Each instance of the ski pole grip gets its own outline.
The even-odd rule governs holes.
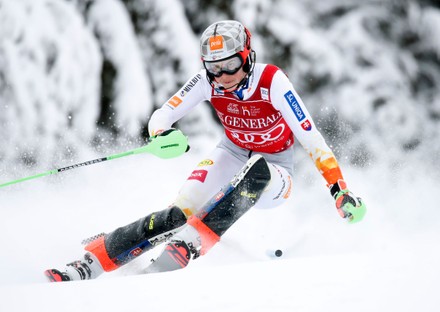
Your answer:
[[[189,146],[188,144],[187,137],[183,134],[181,130],[171,128],[165,131],[156,136],[152,137],[149,139],[144,151],[148,152],[160,158],[165,159],[174,158],[180,156],[189,150]]]

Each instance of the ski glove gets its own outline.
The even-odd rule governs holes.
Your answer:
[[[177,157],[187,152],[190,148],[187,141],[187,137],[178,129],[173,128],[163,131],[157,132],[152,136],[148,140],[148,146],[152,149],[152,153],[157,156],[164,159]]]
[[[366,212],[366,207],[361,198],[357,197],[351,192],[347,188],[345,181],[340,179],[334,184],[329,186],[331,195],[332,195],[336,202],[336,207],[338,212],[343,218],[347,218],[349,223],[355,223],[360,221],[363,219]]]

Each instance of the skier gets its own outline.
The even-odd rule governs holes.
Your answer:
[[[319,132],[310,115],[288,78],[278,67],[268,64],[256,63],[256,53],[251,47],[251,33],[240,22],[228,20],[213,23],[202,34],[200,42],[201,56],[204,68],[194,76],[159,109],[154,112],[149,121],[150,140],[161,140],[175,130],[171,126],[202,101],[210,101],[224,128],[224,136],[208,157],[200,162],[181,188],[174,202],[166,209],[152,213],[132,223],[92,239],[85,247],[86,252],[80,260],[67,264],[64,270],[51,269],[44,272],[51,281],[66,281],[92,279],[105,272],[112,271],[148,250],[164,242],[164,248],[159,257],[146,269],[147,273],[173,270],[185,267],[189,261],[207,253],[234,222],[252,207],[275,207],[285,202],[289,198],[292,188],[294,135],[305,149],[323,177],[336,203],[337,212],[351,223],[362,220],[366,211],[365,203],[348,189],[335,156]]]

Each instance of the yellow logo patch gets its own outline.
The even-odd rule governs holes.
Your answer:
[[[214,164],[214,162],[213,161],[209,159],[204,159],[206,160],[202,160],[200,163],[199,161],[198,167],[209,166]]]
[[[252,198],[256,198],[257,196],[257,194],[255,193],[250,193],[246,191],[243,191],[239,194],[243,197]]]
[[[153,214],[150,219],[149,226],[149,230],[152,230],[154,227],[154,221],[156,216],[157,215]]]

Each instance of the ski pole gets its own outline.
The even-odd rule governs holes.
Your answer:
[[[187,140],[187,139],[180,130],[171,129],[162,133],[158,136],[148,140],[146,145],[129,151],[91,160],[61,168],[51,170],[41,173],[0,184],[0,188],[10,185],[38,178],[59,173],[61,172],[86,166],[131,155],[143,153],[148,153],[163,159],[173,158],[181,155],[190,149]]]

